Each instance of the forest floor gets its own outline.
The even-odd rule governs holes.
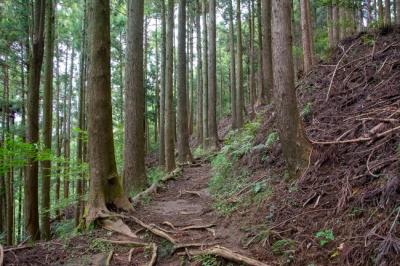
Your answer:
[[[285,165],[278,137],[274,110],[269,106],[258,109],[255,121],[248,122],[241,131],[230,132],[229,117],[220,122],[219,135],[224,144],[220,152],[212,155],[203,154],[191,165],[184,166],[181,174],[165,183],[155,194],[142,198],[135,209],[134,218],[124,216],[123,220],[143,242],[157,244],[157,265],[203,265],[207,266],[228,265],[232,263],[211,255],[191,256],[194,250],[203,250],[215,245],[220,245],[245,256],[273,265],[399,265],[400,257],[400,76],[400,28],[361,33],[343,40],[327,60],[321,62],[295,85],[306,133],[313,147],[307,168],[299,179],[293,181],[285,174]],[[5,247],[5,264],[11,265],[147,265],[152,259],[155,252],[150,248],[111,243],[103,240],[127,241],[128,239],[114,232],[98,229],[75,235],[30,245],[26,244],[19,247]],[[174,250],[181,244],[192,246]],[[138,218],[144,225],[138,226]],[[196,229],[187,226],[202,227]]]

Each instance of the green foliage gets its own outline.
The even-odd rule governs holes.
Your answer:
[[[54,231],[56,238],[64,239],[65,240],[70,238],[73,236],[75,236],[77,231],[76,232],[75,224],[73,219],[69,219],[71,220],[65,220],[57,221],[54,226]]]
[[[267,148],[269,148],[273,145],[279,140],[279,136],[277,132],[273,131],[275,132],[272,132],[268,135],[266,143]]]
[[[221,151],[223,154],[232,156],[235,159],[239,158],[249,152],[253,146],[252,143],[257,131],[260,126],[260,122],[254,121],[256,122],[250,122],[245,124],[241,130],[232,131],[226,136],[224,144],[225,144]]]
[[[276,255],[281,255],[286,254],[291,252],[295,249],[296,245],[295,241],[294,241],[290,239],[282,239],[273,243],[272,248],[272,252]]]
[[[215,256],[211,255],[202,255],[200,256],[196,256],[194,257],[195,261],[199,262],[203,266],[217,266],[221,265],[221,264]]]
[[[166,174],[164,170],[160,167],[155,167],[153,168],[152,168],[147,171],[147,175],[148,179],[151,184],[159,182],[165,175]]]
[[[94,252],[101,253],[107,253],[113,249],[112,243],[106,242],[99,239],[94,239],[90,242],[89,246],[90,250]]]
[[[312,105],[309,101],[304,107],[301,112],[300,115],[304,118],[308,118],[312,113]]]
[[[317,232],[315,235],[316,238],[319,239],[321,248],[322,247],[326,245],[326,244],[334,240],[335,239],[334,234],[332,229],[328,229],[326,230],[322,230]]]
[[[375,42],[375,39],[373,35],[369,34],[364,34],[361,38],[362,41],[364,45],[366,45],[373,46]]]

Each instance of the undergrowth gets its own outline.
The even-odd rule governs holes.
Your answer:
[[[209,190],[214,199],[213,207],[222,215],[227,216],[242,206],[248,206],[252,204],[259,204],[263,199],[271,194],[271,190],[267,182],[260,182],[250,185],[248,179],[250,175],[250,170],[245,167],[238,167],[237,163],[240,158],[251,152],[253,145],[253,141],[260,126],[258,119],[254,121],[246,123],[243,128],[239,130],[232,131],[225,137],[224,146],[221,150],[211,161],[213,175],[209,183]]]

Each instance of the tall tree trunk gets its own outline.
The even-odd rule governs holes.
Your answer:
[[[254,10],[254,0],[250,0],[249,7],[249,40],[250,47],[249,56],[249,82],[248,86],[250,102],[251,110],[251,114],[252,120],[255,116],[255,108],[254,110],[255,104],[255,65],[254,61],[255,57],[254,39],[255,31],[255,26],[254,19],[255,21]]]
[[[56,154],[57,158],[61,158],[61,153],[62,147],[60,129],[62,125],[60,114],[61,105],[60,104],[60,94],[61,90],[60,85],[60,71],[59,58],[60,56],[59,47],[57,43],[56,54]],[[61,177],[61,163],[57,161],[56,170],[56,192],[55,190],[56,203],[59,207],[60,202]],[[56,210],[56,215],[57,219],[59,219],[61,215],[61,211],[58,207]]]
[[[340,40],[340,32],[339,13],[338,0],[332,0],[333,5],[332,10],[332,14],[333,40],[334,46],[336,46]]]
[[[332,49],[336,46],[335,45],[333,33],[333,8],[331,3],[331,1],[327,7],[327,20],[328,34],[328,38],[329,48]]]
[[[390,0],[385,0],[384,18],[385,27],[386,26],[390,26],[391,24],[391,15]]]
[[[207,0],[202,0],[202,9],[203,17],[202,21],[203,35],[203,53],[202,51],[203,59],[203,114],[203,149],[207,149],[209,141],[208,122],[208,92],[209,88],[208,79],[208,36],[207,31],[208,33],[207,26]]]
[[[88,90],[88,101],[89,107],[88,128],[89,146],[90,190],[89,194],[87,224],[91,224],[97,218],[101,212],[107,211],[107,205],[112,203],[115,207],[127,210],[133,209],[124,193],[121,179],[118,175],[116,165],[114,149],[112,125],[111,86],[110,47],[110,4],[109,0],[89,0],[88,5],[88,43],[89,51]]]
[[[166,117],[165,113],[166,107],[165,109],[166,83],[166,13],[165,0],[161,0],[162,9],[161,14],[161,80],[160,103],[160,128],[159,151],[159,165],[164,167],[165,163],[165,121]]]
[[[41,70],[43,61],[44,41],[45,2],[45,0],[35,0],[34,7],[34,21],[33,34],[30,63],[29,71],[30,69],[27,111],[27,116],[26,139],[27,143],[36,144],[39,140],[39,95]],[[34,241],[40,239],[38,204],[38,163],[34,158],[30,158],[26,170],[25,184],[24,187],[25,195],[24,199],[25,221],[26,231],[31,240]]]
[[[262,50],[262,76],[263,82],[262,90],[260,90],[258,98],[261,104],[266,103],[271,103],[272,98],[273,82],[273,76],[272,53],[272,48],[271,41],[272,43],[271,34],[271,0],[262,0],[262,10],[261,14],[262,26],[262,45],[263,43]]]
[[[378,0],[378,24],[380,27],[384,25],[384,15],[383,0]]]
[[[289,175],[293,179],[300,175],[302,170],[307,164],[311,146],[305,135],[297,106],[294,79],[292,50],[291,29],[291,0],[275,0],[272,5],[273,15],[272,23],[273,27],[273,35],[272,39],[273,51],[274,79],[274,103],[276,107],[280,141],[282,144],[283,152],[286,162]]]
[[[300,0],[301,14],[301,19],[302,37],[304,68],[304,72],[305,74],[309,72],[311,70],[312,66],[312,53],[311,48],[310,31],[310,27],[308,17],[309,17],[308,0]]]
[[[237,121],[237,116],[236,101],[237,103],[236,97],[237,99],[236,90],[236,63],[235,40],[235,32],[233,18],[233,11],[232,0],[228,0],[229,24],[229,29],[230,35],[229,39],[230,51],[230,78],[231,102],[232,124],[232,129],[236,129],[238,128]]]
[[[240,9],[241,1],[237,0],[237,6],[236,4],[237,10],[236,15],[237,23],[236,27],[237,27],[237,79],[237,97],[236,101],[237,123],[238,128],[241,128],[243,125],[244,97],[243,86],[243,67],[242,52],[243,48],[242,44],[242,40],[241,17],[241,7]]]
[[[197,139],[199,144],[203,144],[203,86],[202,71],[203,73],[202,64],[202,48],[201,43],[202,45],[201,28],[201,6],[199,0],[196,0],[196,33],[197,41],[196,39],[197,61],[197,71],[196,75],[197,85]]]
[[[166,79],[165,108],[166,112],[165,116],[165,159],[166,163],[165,168],[168,173],[174,170],[176,166],[175,163],[175,125],[174,121],[173,98],[173,71],[174,59],[173,55],[174,51],[173,41],[174,21],[174,0],[167,0],[167,9],[168,13],[167,18],[166,48]]]
[[[218,147],[218,136],[217,119],[216,115],[217,111],[216,109],[217,105],[217,88],[216,65],[216,5],[215,0],[209,0],[209,19],[208,23],[209,29],[208,31],[209,35],[209,44],[208,48],[209,50],[208,57],[209,55],[208,72],[209,96],[208,98],[209,102],[208,115],[208,119],[209,147],[215,151]]]
[[[395,0],[396,6],[396,24],[399,25],[400,25],[400,0]]]
[[[192,160],[191,155],[189,144],[189,134],[187,102],[187,89],[186,46],[186,0],[179,0],[178,19],[178,54],[177,77],[177,125],[178,133],[177,139],[178,161],[180,163],[190,162]]]
[[[144,76],[143,38],[144,4],[144,0],[128,0],[128,6],[127,41],[126,70],[125,101],[125,127],[124,150],[124,180],[125,188],[128,193],[142,191],[147,185],[147,179],[145,169],[145,152],[146,146],[144,122],[145,120],[145,99]]]
[[[157,143],[158,141],[158,134],[160,134],[160,123],[159,125],[160,119],[160,89],[159,68],[160,68],[159,61],[159,50],[158,29],[158,19],[156,19],[155,39],[155,43],[156,63],[156,86],[155,109],[155,113],[154,120],[155,118],[154,133],[154,142]]]
[[[78,166],[82,165],[83,161],[83,145],[84,139],[83,139],[85,108],[85,90],[86,80],[85,76],[86,60],[86,39],[87,17],[86,0],[84,0],[84,7],[82,31],[81,40],[80,51],[79,90],[79,102],[78,119],[78,123],[79,131],[77,139],[77,160]],[[85,177],[83,172],[80,172],[77,182],[76,191],[77,197],[77,201],[75,213],[75,226],[78,226],[81,218],[83,214],[83,193],[84,179]]]
[[[43,141],[45,148],[51,151],[52,147],[52,128],[53,115],[52,111],[53,101],[53,68],[54,46],[54,9],[52,0],[46,0],[46,25],[45,62],[44,68],[45,70],[43,112],[44,127],[43,134]],[[42,202],[41,206],[42,210],[41,223],[41,228],[42,238],[47,240],[50,239],[50,191],[51,169],[51,161],[42,161]]]

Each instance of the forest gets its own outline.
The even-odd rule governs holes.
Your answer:
[[[243,265],[259,266],[279,265],[400,265],[400,0],[33,0],[0,0],[0,265],[197,265],[202,266]]]

